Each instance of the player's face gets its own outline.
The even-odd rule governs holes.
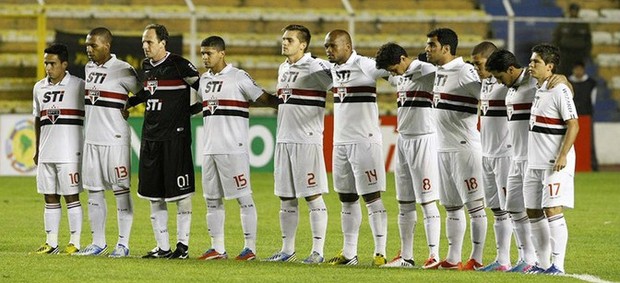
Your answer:
[[[481,79],[485,79],[491,77],[491,73],[486,70],[485,65],[488,59],[480,54],[473,54],[472,57],[474,67]]]
[[[205,67],[205,68],[210,69],[220,65],[224,63],[224,57],[225,53],[222,49],[222,51],[217,50],[215,47],[211,47],[201,46],[201,55],[203,63]]]
[[[85,44],[86,46],[86,52],[89,59],[99,65],[103,64],[109,58],[110,54],[110,43],[104,42],[103,38],[99,36],[95,35],[91,35],[87,35]]]
[[[46,75],[48,76],[52,83],[58,83],[64,78],[66,69],[68,65],[68,62],[61,62],[57,54],[52,54],[44,53],[44,62]]]
[[[389,72],[396,75],[403,75],[406,71],[408,66],[406,66],[406,62],[404,60],[404,56],[401,56],[401,61],[397,64],[389,66],[385,69]]]
[[[165,41],[160,41],[157,37],[156,33],[154,29],[148,29],[144,31],[142,38],[142,47],[146,58],[156,61],[160,60],[165,56],[166,52],[165,45]]]
[[[537,79],[540,82],[549,77],[552,73],[553,65],[552,63],[546,64],[543,60],[540,55],[535,52],[533,52],[530,59],[529,67],[529,71],[533,77]]]
[[[298,37],[299,31],[293,31],[285,31],[282,37],[282,43],[281,48],[282,55],[289,57],[295,57],[299,56],[299,57],[303,56],[305,47],[306,48],[307,44],[299,41]]]
[[[348,59],[350,55],[350,45],[345,42],[347,41],[342,38],[328,34],[325,39],[324,45],[326,53],[328,60],[332,63],[341,64],[345,63]]]
[[[425,49],[426,54],[428,62],[433,64],[437,64],[441,65],[442,60],[444,55],[447,50],[447,47],[443,47],[438,40],[437,37],[431,37],[427,38],[427,43]]]
[[[511,75],[507,72],[505,72],[491,71],[490,74],[494,77],[501,83],[508,87],[512,86],[514,82]]]

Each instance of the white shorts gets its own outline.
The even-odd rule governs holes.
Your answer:
[[[500,207],[505,211],[514,212],[521,212],[525,211],[524,197],[523,192],[523,183],[525,175],[527,168],[527,160],[514,161],[514,159],[511,163],[507,181],[506,192],[506,200],[504,206]]]
[[[538,209],[561,206],[570,208],[574,208],[574,174],[566,168],[558,172],[548,169],[528,169],[524,181],[523,189],[524,193],[525,207],[529,209]]]
[[[405,138],[400,135],[398,136],[395,160],[395,177],[397,201],[415,201],[419,203],[427,203],[439,199],[439,173],[437,155],[437,144],[436,135],[432,134],[417,138]]]
[[[245,154],[222,154],[204,155],[202,170],[202,176],[203,196],[208,199],[234,199],[251,194],[249,155]]]
[[[37,191],[41,194],[54,194],[66,196],[78,194],[83,191],[82,178],[80,174],[81,170],[81,163],[77,162],[78,163],[39,163],[37,167],[37,175],[36,179],[37,183]]]
[[[484,197],[481,181],[482,171],[482,159],[480,151],[470,150],[449,152],[438,152],[439,166],[439,172],[441,184],[440,191],[440,200],[443,205],[447,207],[454,207],[461,206],[472,201],[485,198]]]
[[[131,177],[130,147],[127,145],[119,145],[113,146],[101,145],[85,144],[84,148],[83,163],[82,169],[84,186],[87,190],[96,191],[101,191],[107,189],[117,190],[130,189]]]
[[[281,197],[298,198],[328,193],[328,183],[325,163],[323,155],[323,149],[322,145],[316,144],[298,144],[276,143],[274,159],[274,177],[275,181],[274,190],[275,195]]]
[[[504,207],[506,201],[507,179],[510,167],[511,157],[482,157],[483,180],[484,193],[487,207],[497,209]]]
[[[333,173],[334,189],[337,193],[364,195],[376,192],[385,191],[385,168],[381,144],[371,143],[360,143],[356,144],[336,145],[333,148]]]

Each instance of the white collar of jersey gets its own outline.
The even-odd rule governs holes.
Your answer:
[[[290,65],[295,65],[300,64],[306,61],[312,56],[310,52],[306,52],[297,62],[291,64],[288,59],[288,58],[284,61]]]
[[[350,56],[344,64],[340,64],[343,65],[353,64],[354,59],[355,61],[358,56],[357,52],[354,50],[352,50],[352,52]],[[334,64],[335,66],[339,66],[338,64]]]
[[[541,90],[549,90],[547,89],[548,81],[548,80],[545,80],[539,88]]]
[[[454,58],[453,60],[441,66],[437,66],[440,68],[448,70],[453,68],[458,67],[464,64],[463,58],[459,56],[459,57]]]
[[[162,59],[156,62],[154,62],[154,61],[150,59],[149,61],[151,65],[155,67],[156,66],[160,64],[165,61],[166,61],[166,60],[169,56],[171,53],[167,51],[165,57]]]
[[[109,67],[112,63],[114,61],[117,59],[115,54],[111,54],[111,56],[109,60],[105,62],[101,65],[97,65],[97,63],[92,61],[89,61],[88,64],[99,67],[105,67],[105,68]]]
[[[588,74],[584,74],[581,78],[577,78],[576,76],[572,75],[569,77],[569,81],[577,83],[587,81],[589,77]]]
[[[228,72],[233,68],[232,64],[228,63],[227,63],[225,67],[219,72],[214,74],[211,69],[208,70],[208,74],[212,76],[221,75],[222,75]]]
[[[63,79],[57,84],[56,85],[68,85],[70,77],[70,73],[67,71],[65,71],[65,75]],[[54,85],[55,84],[52,84],[49,78],[50,77],[46,77],[46,82],[48,86]]]

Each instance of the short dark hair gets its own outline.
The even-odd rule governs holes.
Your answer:
[[[157,37],[160,41],[165,41],[167,42],[169,38],[169,34],[165,26],[160,24],[150,24],[145,27],[145,30],[151,29],[155,30]]]
[[[438,42],[443,46],[443,45],[447,45],[450,47],[450,51],[451,55],[456,55],[456,51],[458,44],[458,36],[453,30],[449,28],[438,28],[429,32],[427,35],[428,38],[435,37],[437,37]]]
[[[492,53],[488,58],[485,67],[487,71],[492,72],[506,72],[510,66],[519,69],[523,67],[518,63],[516,56],[511,52],[505,49],[501,49]]]
[[[218,36],[211,36],[206,38],[201,42],[201,47],[213,47],[219,51],[221,51],[225,50],[225,44],[224,39]]]
[[[585,62],[582,60],[578,60],[573,63],[573,67],[575,67],[579,66],[585,68]]]
[[[534,46],[531,50],[533,53],[537,53],[546,64],[553,63],[554,65],[552,72],[555,72],[560,63],[560,51],[558,47],[551,44],[546,43],[542,43]]]
[[[497,46],[493,43],[489,41],[483,41],[475,46],[472,51],[472,55],[478,55],[478,54],[485,58],[487,58],[494,52],[498,50]]]
[[[300,42],[304,42],[306,43],[306,47],[304,50],[305,53],[308,49],[310,44],[311,36],[309,29],[302,25],[295,24],[291,24],[282,29],[282,31],[298,31],[298,38]]]
[[[97,36],[102,38],[105,42],[112,43],[112,34],[110,30],[104,27],[97,27],[89,32],[89,35],[93,36]]]
[[[389,67],[400,63],[401,59],[400,60],[401,56],[408,57],[406,50],[398,44],[390,42],[383,45],[379,48],[376,54],[376,68],[385,70]]]
[[[63,62],[68,62],[68,49],[66,45],[61,43],[53,43],[43,51],[48,54],[53,54],[57,55],[60,61]]]

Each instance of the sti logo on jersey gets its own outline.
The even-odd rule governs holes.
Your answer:
[[[280,90],[282,91],[279,93],[279,98],[283,100],[284,103],[286,103],[288,99],[289,99],[292,94],[292,90],[289,88],[285,88]]]
[[[52,123],[54,125],[60,115],[60,109],[59,109],[54,106],[51,107],[53,108],[48,109],[46,112],[48,118]]]
[[[100,96],[100,92],[97,90],[89,90],[88,93],[91,103],[91,104],[95,104],[95,103],[98,99]]]
[[[146,82],[146,86],[145,89],[148,90],[151,95],[153,95],[155,92],[158,86],[158,81],[154,80],[151,80]]]
[[[207,110],[213,115],[217,108],[219,103],[218,104],[218,99],[213,96],[212,95],[211,99],[207,100]]]

